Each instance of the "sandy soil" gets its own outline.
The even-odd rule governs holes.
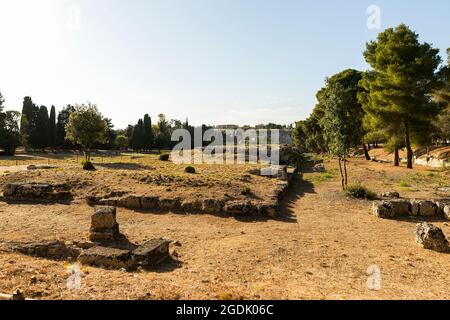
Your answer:
[[[450,255],[424,250],[415,243],[414,231],[420,219],[388,220],[377,219],[369,213],[371,202],[346,199],[340,191],[336,163],[325,163],[331,174],[306,173],[302,181],[295,186],[284,202],[283,214],[276,220],[270,220],[207,215],[145,214],[119,208],[118,219],[122,231],[132,242],[140,243],[148,239],[162,237],[179,241],[180,246],[174,246],[174,259],[153,272],[141,272],[129,273],[103,270],[89,267],[83,268],[81,290],[68,290],[66,286],[67,278],[66,263],[33,258],[11,253],[0,253],[0,292],[9,293],[20,287],[28,297],[43,299],[235,299],[243,298],[254,299],[450,299]],[[45,239],[82,240],[87,238],[92,209],[82,203],[67,205],[9,205],[0,202],[0,240],[40,240]],[[352,160],[349,167],[351,183],[359,182],[377,192],[397,190],[407,197],[423,198],[450,197],[450,194],[437,194],[438,187],[450,185],[450,172],[421,168],[411,171],[403,168],[394,168],[388,164]],[[381,269],[382,281],[380,290],[372,291],[367,288],[368,268],[375,265]],[[434,223],[450,236],[450,223],[434,218]]]

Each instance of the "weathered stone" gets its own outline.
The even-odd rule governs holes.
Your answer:
[[[125,268],[123,269],[129,270],[132,266],[131,252],[129,250],[125,250],[107,247],[96,246],[89,249],[83,251],[78,258],[78,261],[83,264],[93,266],[104,268],[117,269]]]
[[[202,202],[199,200],[184,200],[181,204],[181,209],[186,212],[195,213],[200,213],[202,210]]]
[[[313,166],[312,171],[315,172],[322,173],[326,171],[325,167],[324,165],[320,163],[321,164],[317,164]]]
[[[119,206],[131,209],[137,209],[142,208],[141,201],[141,197],[134,195],[130,195],[120,199],[118,203]]]
[[[120,236],[119,227],[120,226],[116,223],[114,227],[110,228],[102,228],[104,229],[96,228],[91,228],[90,233],[90,237],[89,239],[94,242],[113,242],[119,240]]]
[[[160,209],[165,210],[172,210],[179,209],[181,205],[181,200],[178,198],[161,198],[160,201],[159,205]]]
[[[159,208],[160,199],[159,196],[143,196],[141,199],[141,204],[143,209],[155,209]]]
[[[262,215],[266,215],[273,218],[277,216],[277,212],[278,206],[276,202],[260,202],[255,205],[256,209],[257,207],[258,214]]]
[[[250,214],[252,209],[252,204],[248,201],[230,201],[232,202],[227,202],[224,207],[224,211],[227,213],[235,215],[241,215]]]
[[[116,209],[115,207],[107,206],[96,206],[95,209],[95,213],[92,215],[91,220],[91,228],[94,230],[100,229],[115,228],[116,224],[117,224],[116,217]]]
[[[416,241],[420,244],[426,249],[428,249],[440,252],[448,252],[448,242],[444,234],[441,229],[429,223],[422,223],[417,226],[416,235]]]
[[[448,220],[450,220],[450,205],[446,205],[443,210],[443,214],[445,219]]]
[[[414,216],[419,216],[420,214],[420,206],[418,201],[413,200],[409,203],[411,203],[411,215]]]
[[[29,183],[14,183],[10,184],[6,184],[3,189],[3,194],[6,200],[17,201],[53,201],[70,200],[71,196],[70,189],[68,185],[64,184],[55,184]]]
[[[373,204],[373,214],[378,217],[381,218],[386,219],[391,218],[395,216],[394,211],[394,209],[392,203],[388,201],[375,201]]]
[[[400,216],[409,215],[411,212],[411,204],[409,201],[405,200],[397,199],[399,200],[394,200],[388,201],[392,204],[393,210],[394,217],[395,216]]]
[[[213,214],[216,214],[222,212],[224,206],[224,202],[222,200],[209,198],[208,199],[204,199],[202,205],[202,211]]]
[[[419,201],[419,208],[420,206],[419,212],[420,216],[435,216],[437,213],[437,206],[434,202],[426,200],[422,201]]]
[[[261,174],[261,169],[257,168],[251,168],[253,169],[249,169],[248,172],[251,175],[260,176]]]
[[[120,198],[114,197],[112,198],[106,198],[98,200],[97,203],[102,206],[115,206],[113,207],[119,206],[119,204]]]
[[[12,243],[7,246],[9,250],[21,253],[26,255],[39,257],[43,258],[54,259],[63,259],[71,255],[64,242],[58,241],[38,241],[40,242],[18,243]]]
[[[145,267],[152,267],[158,264],[164,260],[169,257],[169,247],[170,241],[162,239],[155,239],[147,242],[132,251],[133,266],[136,267],[140,266]]]
[[[443,215],[444,213],[444,209],[446,205],[450,205],[450,202],[448,201],[435,201],[435,203],[437,207],[437,215]]]
[[[386,198],[400,198],[400,194],[399,193],[394,191],[395,192],[386,192],[381,194],[381,197]]]

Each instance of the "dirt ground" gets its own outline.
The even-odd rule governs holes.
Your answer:
[[[67,290],[67,262],[52,261],[8,253],[0,253],[0,293],[10,293],[19,287],[29,297],[39,299],[304,299],[450,299],[450,255],[424,250],[415,243],[414,231],[420,218],[405,218],[401,220],[380,220],[370,214],[371,202],[345,198],[341,191],[335,162],[328,162],[324,165],[329,171],[325,173],[306,173],[301,181],[294,186],[284,202],[281,216],[275,220],[230,217],[226,216],[141,213],[123,209],[118,209],[118,220],[121,230],[132,242],[141,243],[148,239],[161,237],[179,242],[180,246],[173,246],[173,259],[152,272],[141,271],[129,273],[82,267],[81,289]],[[34,205],[0,203],[0,240],[87,240],[92,210],[80,199],[69,205]],[[450,194],[440,191],[444,187],[450,187],[450,172],[437,169],[417,168],[413,171],[385,164],[353,159],[350,163],[350,183],[360,183],[377,192],[398,190],[404,197],[419,198],[450,198]],[[381,290],[369,290],[367,284],[369,277],[368,270],[372,265],[381,269]],[[450,236],[450,223],[436,217],[430,220]]]

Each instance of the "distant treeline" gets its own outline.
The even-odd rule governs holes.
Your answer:
[[[13,154],[17,147],[22,146],[29,150],[41,151],[46,149],[55,150],[81,150],[82,146],[73,143],[67,139],[66,127],[72,113],[76,111],[76,105],[67,105],[57,113],[55,106],[50,106],[50,112],[46,106],[40,106],[33,102],[32,98],[28,96],[23,99],[22,113],[11,111],[3,112],[3,106],[4,100],[0,93],[0,118],[2,131],[0,131],[0,148],[4,149],[6,154]],[[191,135],[193,144],[195,127],[190,125],[187,119],[183,122],[174,119],[168,120],[164,114],[159,114],[156,123],[152,123],[151,117],[146,113],[143,118],[139,119],[136,124],[128,125],[126,129],[114,129],[111,119],[102,116],[107,126],[105,143],[94,143],[93,149],[112,150],[123,150],[146,151],[170,149],[179,142],[170,140],[175,129],[187,129]],[[257,128],[276,129],[288,128],[287,126],[270,123],[266,125],[258,125]],[[207,125],[198,127],[203,132],[214,127]],[[237,127],[233,125],[225,127]],[[245,125],[244,129],[250,127]]]

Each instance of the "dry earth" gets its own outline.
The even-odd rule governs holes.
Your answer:
[[[105,270],[88,267],[82,268],[81,290],[67,290],[67,263],[34,258],[12,253],[0,253],[0,293],[10,293],[20,287],[28,297],[40,299],[256,299],[450,299],[450,255],[424,250],[415,243],[414,232],[419,218],[406,218],[402,220],[380,220],[370,214],[371,202],[347,199],[342,194],[335,162],[325,163],[328,173],[305,173],[304,180],[295,185],[283,204],[283,213],[278,220],[232,218],[225,216],[141,213],[119,208],[117,217],[122,231],[132,242],[140,243],[148,239],[162,237],[178,241],[181,246],[173,246],[174,260],[166,263],[153,272],[140,271],[133,273]],[[32,205],[0,203],[0,240],[31,240],[56,239],[69,241],[87,239],[92,209],[79,200],[69,205]],[[351,182],[359,182],[377,192],[396,190],[406,197],[425,198],[450,197],[450,194],[437,193],[438,187],[450,187],[450,171],[420,168],[410,171],[405,168],[394,168],[389,164],[352,160],[349,167]],[[380,291],[370,291],[367,286],[367,268],[377,265],[382,272],[382,286]],[[434,218],[433,223],[450,236],[450,223]]]

